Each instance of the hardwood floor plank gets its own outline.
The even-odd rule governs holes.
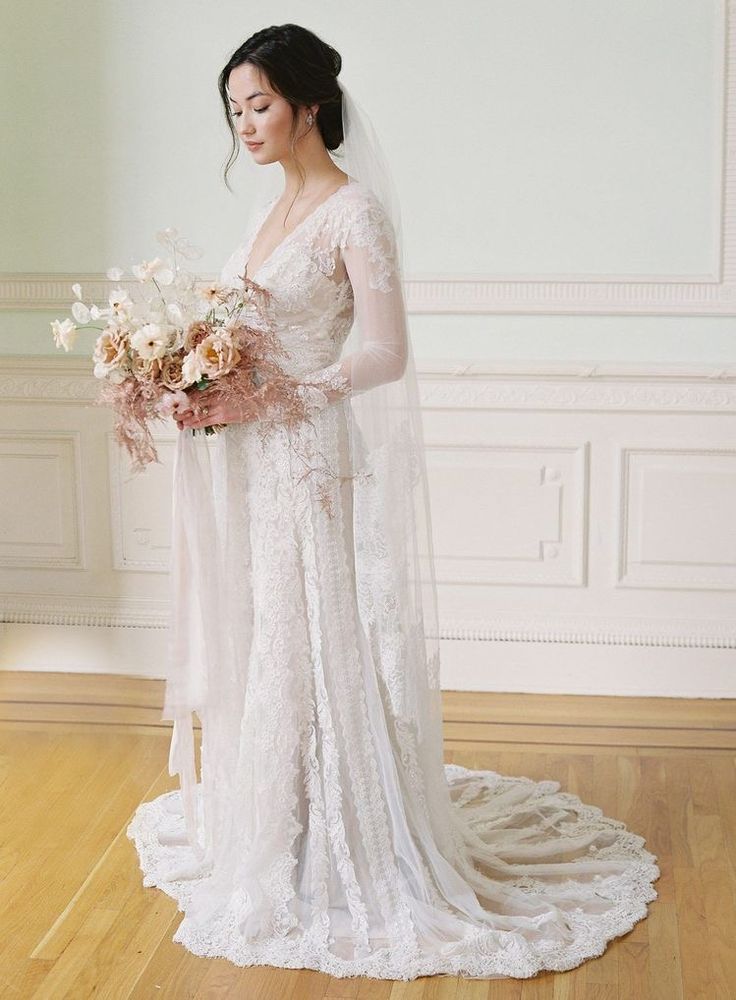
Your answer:
[[[694,868],[675,866],[674,872],[683,993],[687,1000],[714,1000],[716,993],[710,954],[709,935],[702,892],[702,887],[698,873]]]
[[[683,992],[678,917],[674,888],[674,879],[669,871],[665,871],[672,887],[671,898],[665,899],[658,898],[651,907],[647,918],[650,956],[649,969],[649,995],[655,1000],[687,1000]],[[661,879],[656,883],[659,890]]]
[[[716,991],[714,995],[736,997],[736,879],[727,854],[722,818],[718,814],[702,815],[697,812],[693,821],[696,836],[695,855],[706,920],[709,930],[708,942]],[[713,788],[713,801],[708,803],[715,806],[716,796]]]
[[[183,915],[166,894],[142,886],[136,857],[124,831],[137,804],[177,785],[166,769],[171,728],[160,722],[159,687],[139,678],[20,674],[0,682],[0,713],[16,717],[0,725],[0,782],[4,807],[0,814],[0,998],[166,998],[243,997],[249,1000],[574,1000],[717,1000],[736,995],[736,772],[734,700],[593,698],[444,692],[446,761],[537,781],[551,779],[645,838],[662,871],[647,918],[609,945],[602,955],[562,974],[545,973],[528,980],[464,980],[449,976],[425,977],[408,982],[332,977],[314,971],[235,966],[223,959],[201,959],[170,940]]]

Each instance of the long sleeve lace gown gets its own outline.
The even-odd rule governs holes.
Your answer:
[[[229,654],[212,667],[218,697],[201,712],[201,780],[195,787],[205,857],[194,854],[186,838],[180,788],[140,804],[126,832],[137,849],[144,885],[167,892],[185,914],[172,939],[199,956],[224,957],[236,964],[319,969],[334,976],[409,980],[423,975],[450,974],[474,978],[531,977],[543,969],[564,971],[604,952],[607,944],[646,916],[660,870],[641,837],[553,782],[442,764],[441,724],[424,726],[422,737],[390,692],[400,683],[402,662],[383,663],[380,648],[364,640],[375,620],[376,589],[354,578],[348,504],[328,518],[309,478],[301,478],[284,433],[265,442],[247,422],[231,425],[212,438],[211,492],[215,519],[232,557],[224,575],[223,620],[218,624]],[[319,379],[326,392],[307,430],[325,454],[338,453],[344,422],[350,419],[351,371],[362,371],[361,391],[400,376],[407,325],[390,224],[373,192],[351,177],[286,236],[250,279],[271,291],[279,336],[290,353],[291,373]],[[219,278],[236,286],[272,202],[262,207]],[[342,365],[341,350],[355,316],[367,331],[361,369]]]

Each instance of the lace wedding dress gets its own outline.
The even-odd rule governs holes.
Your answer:
[[[276,435],[265,445],[248,423],[231,425],[212,439],[212,487],[217,524],[233,557],[226,573],[227,596],[221,626],[232,654],[211,679],[218,691],[217,705],[202,711],[201,780],[196,786],[196,808],[206,854],[196,858],[185,837],[181,791],[173,790],[139,806],[126,832],[136,846],[145,885],[157,887],[175,899],[184,916],[172,939],[199,956],[223,956],[235,964],[317,969],[337,977],[359,976],[403,980],[439,973],[475,978],[530,977],[542,970],[568,970],[603,952],[610,940],[627,932],[647,914],[659,870],[642,837],[560,787],[560,783],[442,764],[441,721],[419,726],[400,709],[401,662],[389,664],[365,638],[391,594],[380,590],[380,545],[365,523],[363,544],[377,559],[373,579],[355,579],[348,493],[335,518],[326,517],[309,478],[297,481],[288,435]],[[352,388],[337,360],[357,308],[366,325],[391,315],[394,264],[381,207],[370,190],[351,178],[291,231],[250,278],[272,291],[279,327],[293,374],[317,373],[338,403],[317,408],[302,444],[316,440],[323,453],[338,455]],[[238,284],[256,234],[273,204],[264,207],[220,274],[222,283]],[[372,378],[391,377],[392,350],[374,351]],[[391,345],[390,331],[375,331],[375,341]]]

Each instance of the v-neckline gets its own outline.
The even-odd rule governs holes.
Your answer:
[[[246,260],[243,271],[243,277],[251,281],[255,279],[283,246],[288,242],[334,198],[345,188],[356,182],[350,177],[347,182],[343,183],[322,201],[310,212],[278,243],[261,263],[253,275],[247,276],[247,269],[250,259]],[[248,245],[248,258],[257,239],[267,222],[273,206],[280,196],[277,195],[267,207],[266,215],[262,219],[257,231],[252,236]]]

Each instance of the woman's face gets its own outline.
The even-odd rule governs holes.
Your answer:
[[[292,123],[292,108],[285,99],[273,92],[259,69],[248,63],[243,63],[231,71],[228,82],[231,112],[235,129],[257,163],[267,164],[290,157],[289,140]],[[298,127],[297,134],[301,135],[305,130],[306,109],[299,109]]]

